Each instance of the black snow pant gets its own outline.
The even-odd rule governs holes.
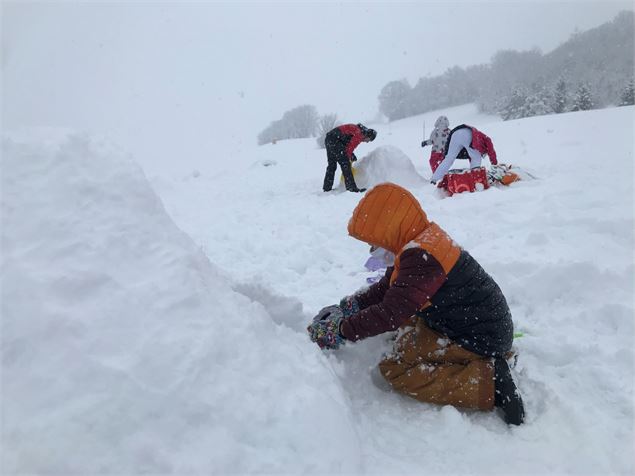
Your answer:
[[[343,177],[344,177],[346,189],[350,191],[357,191],[357,187],[352,172],[350,159],[346,156],[345,145],[339,142],[333,142],[329,141],[327,136],[325,143],[328,163],[324,179],[323,188],[324,191],[330,191],[333,186],[334,176],[338,163],[339,163]]]

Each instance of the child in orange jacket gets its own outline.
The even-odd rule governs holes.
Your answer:
[[[501,409],[506,422],[518,425],[524,421],[524,407],[505,357],[510,351],[513,339],[513,326],[511,313],[501,289],[468,252],[460,247],[436,224],[430,221],[413,195],[398,185],[385,183],[372,188],[358,204],[348,225],[350,235],[373,246],[385,249],[394,256],[394,266],[389,267],[384,278],[364,291],[345,298],[339,304],[322,309],[307,329],[312,340],[322,348],[335,349],[345,343],[400,329],[392,354],[384,358],[379,365],[381,373],[394,389],[424,402],[483,410]]]

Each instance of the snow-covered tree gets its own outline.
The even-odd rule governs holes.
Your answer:
[[[577,89],[574,97],[573,102],[572,111],[581,111],[593,109],[594,105],[591,94],[590,89],[588,85],[584,83],[580,83]]]
[[[409,97],[412,89],[406,80],[390,82],[383,87],[378,98],[380,111],[390,120],[400,119],[408,116],[411,112]]]
[[[325,148],[325,135],[331,130],[336,127],[337,123],[338,123],[336,114],[332,113],[333,114],[326,114],[320,117],[318,124],[317,131],[318,129],[318,135],[316,140],[319,148]]]
[[[530,117],[550,114],[554,112],[552,106],[551,107],[552,99],[550,93],[546,88],[540,88],[533,92],[526,98],[525,105],[522,111],[522,117]]]
[[[301,105],[284,113],[281,119],[273,122],[264,130],[258,136],[258,144],[260,145],[285,139],[315,137],[318,120],[318,114],[315,106],[307,105]]]
[[[501,102],[504,110],[509,106],[508,101],[513,97],[515,101],[521,99],[517,93],[521,89],[528,89],[535,80],[541,69],[542,55],[538,49],[524,51],[501,50],[492,57],[488,75],[482,78],[481,90],[482,96],[480,101],[485,111],[493,112],[500,109]],[[509,99],[501,101],[505,96]]]
[[[302,105],[285,112],[282,118],[283,123],[287,126],[289,134],[289,138],[300,138],[315,137],[319,116],[315,107],[311,105]]]
[[[278,120],[274,121],[258,135],[257,140],[258,145],[261,145],[269,143],[274,143],[278,140],[285,138],[285,131],[283,126],[282,121]]]
[[[511,120],[523,117],[527,100],[527,91],[523,88],[515,88],[507,99],[503,103],[502,109],[498,111],[503,120]]]
[[[635,105],[635,83],[632,79],[626,86],[623,90],[621,95],[620,106]]]
[[[438,76],[422,77],[411,90],[405,82],[392,82],[385,86],[380,97],[380,109],[390,120],[474,101],[486,113],[497,113],[506,110],[515,88],[530,88],[537,80],[547,84],[557,84],[550,105],[554,112],[564,112],[573,108],[573,86],[571,82],[561,83],[559,78],[573,78],[577,81],[586,83],[593,107],[601,107],[611,104],[619,104],[625,77],[632,77],[635,55],[633,39],[635,27],[635,19],[633,11],[622,11],[613,20],[590,30],[577,32],[570,39],[547,54],[536,49],[525,51],[503,50],[496,53],[489,63],[462,68],[455,67]],[[537,105],[525,112],[535,114]],[[582,107],[589,107],[583,100]]]
[[[565,112],[567,109],[569,101],[568,95],[567,84],[564,78],[560,78],[557,83],[555,87],[553,100],[552,105],[553,112],[557,113],[557,114]]]

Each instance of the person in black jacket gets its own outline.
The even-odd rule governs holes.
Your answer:
[[[356,184],[351,169],[351,162],[358,160],[352,151],[362,142],[369,142],[374,140],[377,134],[375,130],[368,128],[361,124],[347,124],[336,127],[327,133],[325,139],[325,144],[328,163],[323,184],[323,190],[326,192],[331,190],[333,185],[335,171],[339,163],[345,182],[346,190],[353,192],[362,192],[367,189],[359,189]]]

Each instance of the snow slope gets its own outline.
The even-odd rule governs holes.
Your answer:
[[[509,429],[497,415],[422,404],[388,391],[373,370],[390,343],[382,335],[324,354],[308,340],[304,328],[314,312],[365,285],[368,246],[347,236],[346,225],[360,195],[343,192],[321,193],[326,158],[313,139],[289,141],[219,155],[174,177],[159,169],[146,171],[168,214],[139,169],[121,154],[90,138],[74,135],[44,142],[32,136],[6,141],[2,160],[3,470],[7,472],[211,473],[524,474],[633,474],[633,417],[634,333],[633,106],[504,122],[478,114],[473,106],[463,106],[374,127],[380,132],[375,142],[358,146],[357,157],[407,155],[420,176],[428,177],[428,149],[420,149],[423,119],[428,133],[439,112],[447,115],[452,125],[464,122],[477,126],[493,138],[501,162],[520,165],[541,179],[444,199],[426,182],[409,186],[428,214],[478,259],[504,290],[522,337],[515,342],[521,356],[515,374],[527,408],[527,424]]]
[[[84,136],[59,134],[44,141],[7,140],[3,143],[2,264],[2,474],[25,473],[91,474],[175,473],[274,472],[283,470],[295,473],[351,471],[358,467],[360,455],[348,400],[325,357],[297,331],[275,323],[265,309],[231,287],[231,279],[216,269],[190,238],[175,226],[139,168],[116,150]],[[327,461],[313,451],[314,441],[305,437],[324,424],[334,431],[320,446],[332,456]]]

